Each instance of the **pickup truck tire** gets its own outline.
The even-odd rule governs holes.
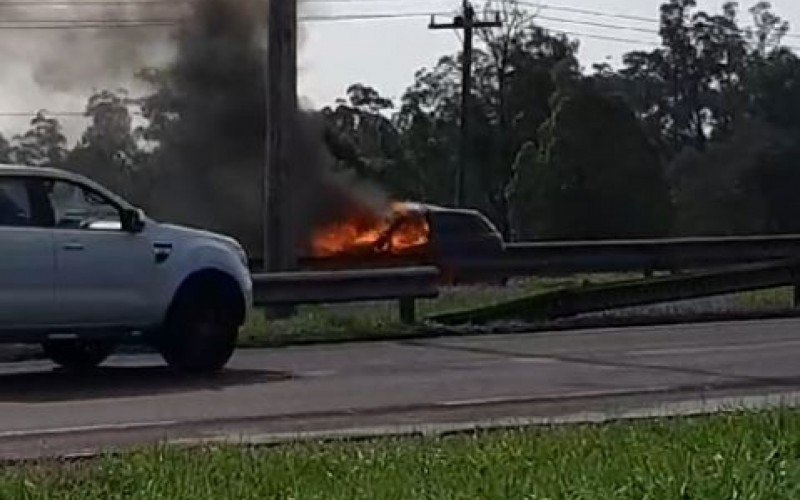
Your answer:
[[[212,283],[207,283],[185,290],[176,300],[168,316],[160,344],[160,351],[166,362],[172,367],[181,371],[195,373],[213,373],[219,371],[227,364],[235,349],[239,326],[233,300],[229,295],[230,291],[227,287],[216,286]]]
[[[55,363],[67,369],[75,371],[81,371],[93,369],[99,365],[109,357],[114,351],[116,347],[116,342],[112,340],[96,340],[70,339],[68,340],[51,340],[45,341],[42,345],[45,355]]]

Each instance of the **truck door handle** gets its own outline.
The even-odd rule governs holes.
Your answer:
[[[157,264],[162,264],[168,260],[172,252],[173,246],[171,243],[163,242],[154,242],[153,245],[153,249],[155,260]]]
[[[66,243],[62,245],[63,250],[68,251],[80,251],[84,250],[84,245],[78,242],[69,242],[71,243]]]

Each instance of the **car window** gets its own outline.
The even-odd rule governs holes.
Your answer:
[[[459,217],[448,214],[437,214],[434,218],[434,223],[437,233],[451,235],[460,233],[464,230]]]
[[[492,233],[491,229],[481,218],[465,214],[438,214],[434,219],[434,224],[439,234],[450,236],[458,235],[465,236],[482,236]]]
[[[0,180],[0,226],[34,226],[36,225],[33,219],[29,194],[26,182],[23,178],[5,178]]]
[[[54,213],[55,227],[62,228],[92,230],[102,231],[115,230],[121,230],[121,218],[119,209],[108,200],[95,192],[76,184],[62,181],[53,181],[48,183],[47,190],[49,201]]]

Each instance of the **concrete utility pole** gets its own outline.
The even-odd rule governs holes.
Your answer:
[[[269,0],[268,5],[268,41],[266,69],[266,135],[266,163],[264,181],[264,237],[263,252],[265,271],[289,271],[294,264],[295,256],[294,242],[288,220],[286,192],[290,157],[290,140],[296,121],[298,109],[297,84],[297,8],[295,0]]]
[[[462,0],[462,12],[460,16],[455,17],[452,23],[437,24],[432,16],[429,28],[433,30],[450,29],[458,29],[463,30],[462,87],[460,154],[459,163],[457,167],[455,183],[455,198],[454,202],[457,207],[464,206],[466,201],[466,173],[469,160],[469,139],[470,135],[469,120],[469,113],[472,107],[471,83],[473,43],[473,32],[475,28],[484,28],[501,27],[502,23],[497,15],[495,21],[476,20],[474,8],[468,0]]]

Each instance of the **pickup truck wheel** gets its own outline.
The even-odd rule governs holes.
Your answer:
[[[116,342],[111,340],[53,340],[45,341],[42,345],[45,355],[55,363],[65,368],[76,371],[89,370],[95,368],[108,358],[114,351],[116,347]]]
[[[178,299],[169,315],[160,347],[161,354],[170,366],[182,371],[198,373],[213,373],[222,369],[228,362],[234,351],[239,328],[237,320],[229,301],[221,294],[208,289],[189,292]]]

